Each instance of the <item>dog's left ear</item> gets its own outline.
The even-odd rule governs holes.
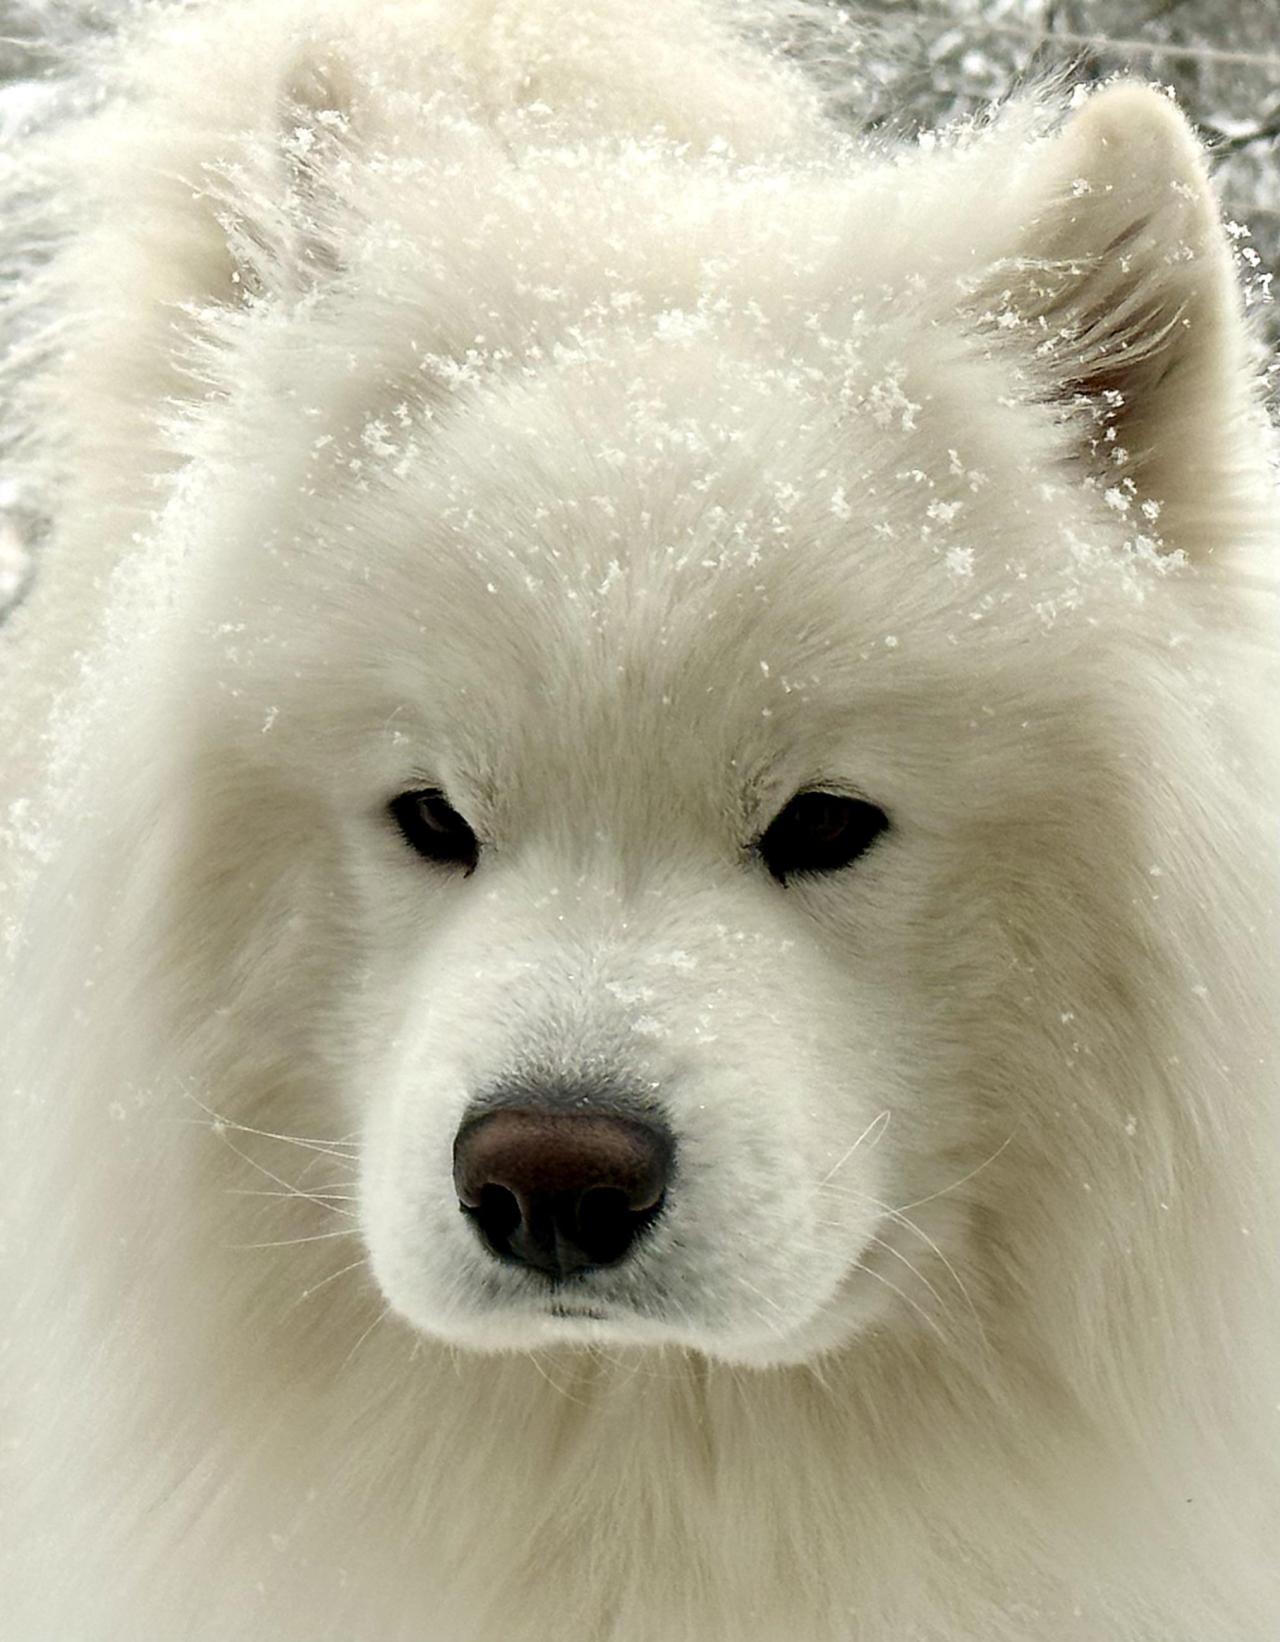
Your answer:
[[[1143,85],[1120,83],[1094,94],[1037,157],[1021,185],[1029,188],[1016,273],[1001,296],[1030,331],[1054,397],[1084,408],[1083,436],[1089,458],[1111,502],[1167,546],[1201,558],[1256,530],[1264,477],[1249,338],[1229,244],[1210,185],[1204,151],[1185,119],[1167,97]]]
[[[359,147],[355,72],[336,49],[309,42],[299,47],[280,73],[266,120],[244,155],[228,167],[222,221],[247,291],[298,295],[323,282],[342,267],[341,244],[349,202],[343,198],[343,185],[350,186],[353,152]]]

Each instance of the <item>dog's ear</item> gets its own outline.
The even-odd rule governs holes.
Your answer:
[[[223,174],[224,226],[247,294],[269,290],[277,294],[301,294],[341,268],[343,205],[361,118],[355,72],[336,49],[310,40],[287,62],[269,93],[272,102],[264,128]]]
[[[1184,118],[1166,96],[1145,86],[1120,82],[1093,95],[1036,157],[1029,174],[1021,239],[993,307],[1014,316],[1025,338],[1027,326],[1051,396],[1081,410],[1082,441],[1110,502],[1165,545],[1198,557],[1257,527],[1259,463],[1251,460],[1258,438],[1250,343],[1231,252],[1210,185],[1204,151]]]

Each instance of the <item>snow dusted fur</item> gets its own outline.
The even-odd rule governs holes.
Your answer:
[[[4,628],[3,668],[6,1447],[3,1637],[20,1642],[1257,1642],[1277,1635],[1277,871],[1272,498],[1231,259],[1192,134],[1158,92],[1117,85],[1071,109],[1031,97],[989,125],[895,154],[840,136],[797,67],[686,0],[255,0],[149,13],[87,71],[110,95],[33,147],[18,192],[57,206],[54,257],[25,283],[10,419],[54,521],[36,588]],[[680,1151],[669,1207],[628,1262],[579,1279],[606,1321],[551,1317],[534,1276],[491,1261],[456,1210],[451,1138],[474,1097],[509,1087],[643,1098],[667,1116]],[[819,787],[874,799],[891,830],[844,871],[776,884],[750,847],[794,792]],[[482,839],[471,877],[418,860],[386,820],[390,798],[438,784]]]

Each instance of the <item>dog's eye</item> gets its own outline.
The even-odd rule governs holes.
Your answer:
[[[798,793],[775,818],[755,847],[772,876],[781,884],[791,875],[831,872],[849,865],[864,853],[889,826],[887,815],[874,805],[855,798],[817,791]]]
[[[422,857],[433,862],[464,868],[468,874],[476,868],[480,845],[470,826],[437,789],[406,791],[390,802],[389,811],[406,842]]]

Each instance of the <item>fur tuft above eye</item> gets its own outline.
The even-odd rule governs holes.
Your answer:
[[[875,805],[856,798],[819,791],[807,791],[793,797],[766,830],[754,847],[773,877],[783,885],[791,876],[832,872],[848,866],[866,852],[889,825],[888,816]]]
[[[461,867],[468,876],[478,864],[479,843],[473,830],[438,789],[428,788],[404,792],[390,802],[388,810],[406,843],[425,859],[441,865]]]

